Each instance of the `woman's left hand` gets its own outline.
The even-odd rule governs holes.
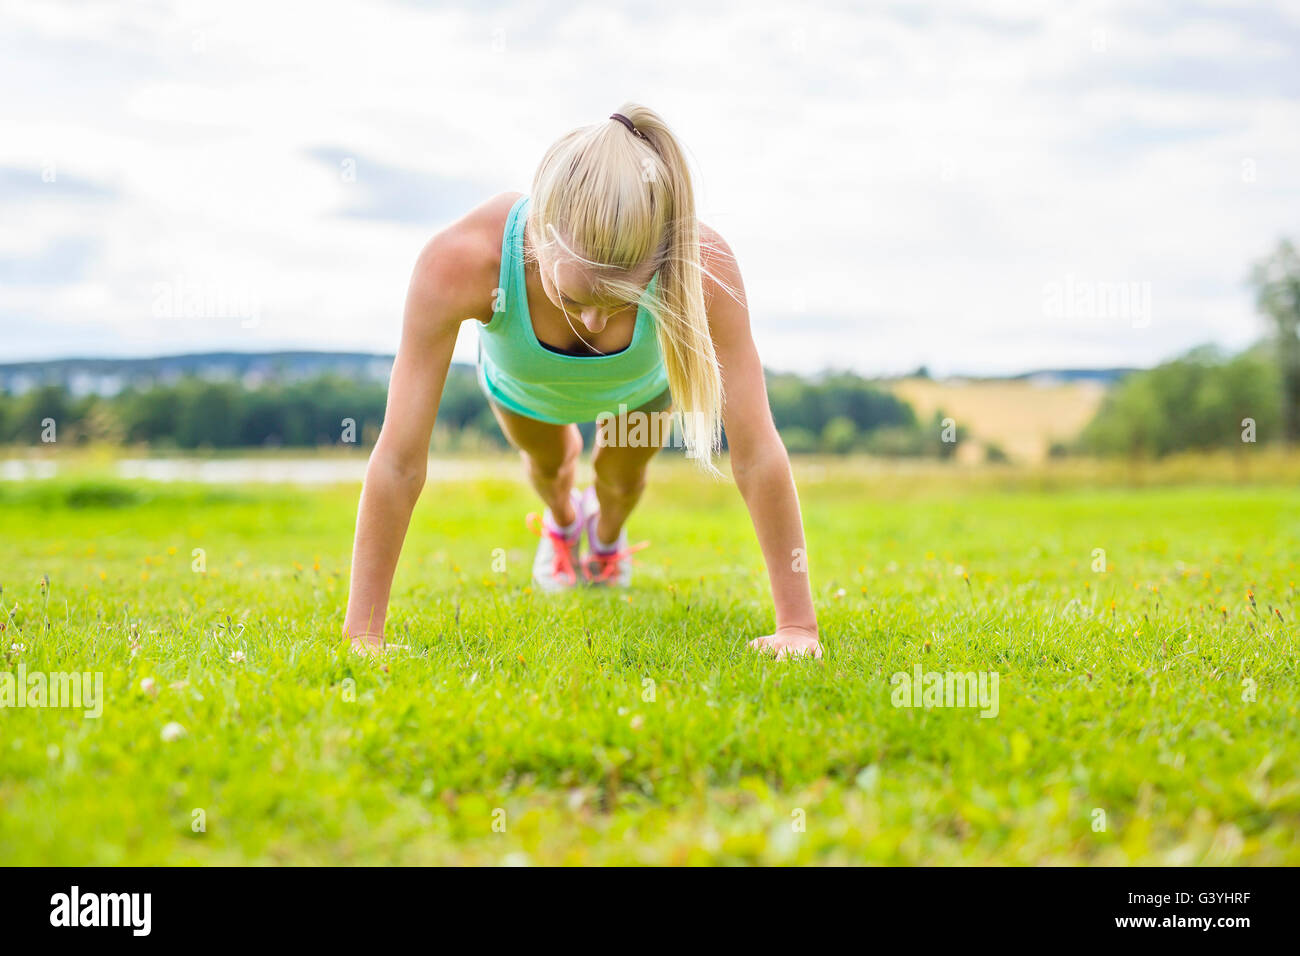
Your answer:
[[[782,627],[773,634],[757,638],[748,643],[749,647],[764,653],[774,654],[777,661],[782,661],[790,657],[809,655],[816,659],[823,657],[817,631],[800,627]]]

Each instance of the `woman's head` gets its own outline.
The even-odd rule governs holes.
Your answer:
[[[544,290],[551,302],[593,334],[599,334],[613,317],[634,309],[657,270],[657,263],[648,262],[628,270],[596,263],[566,249],[567,243],[558,240],[537,255]]]
[[[612,317],[641,303],[654,316],[657,335],[689,454],[708,470],[720,442],[722,393],[720,373],[705,311],[700,243],[692,184],[684,151],[658,113],[636,104],[626,104],[618,111],[633,127],[613,118],[568,133],[549,148],[535,173],[528,227],[531,255],[536,259],[547,295],[572,318],[597,334]],[[653,294],[645,295],[648,285],[657,274]]]

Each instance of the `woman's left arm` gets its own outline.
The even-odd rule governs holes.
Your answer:
[[[821,658],[818,626],[810,588],[806,550],[798,499],[787,453],[775,427],[768,402],[762,366],[753,341],[740,271],[729,247],[715,231],[701,225],[706,303],[713,342],[723,372],[724,390],[723,422],[727,437],[734,479],[748,508],[767,567],[775,609],[775,633],[749,641],[752,648],[776,654],[777,658],[810,653]]]

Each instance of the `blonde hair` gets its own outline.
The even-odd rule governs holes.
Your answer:
[[[687,454],[705,470],[717,474],[713,461],[721,443],[722,377],[708,323],[703,288],[704,268],[692,182],[685,152],[663,119],[651,109],[629,102],[617,111],[634,125],[636,133],[614,118],[569,132],[547,149],[533,180],[528,230],[534,259],[541,250],[558,245],[566,254],[596,268],[595,287],[601,296],[642,304],[652,316]],[[639,285],[617,275],[652,265],[657,273],[654,291],[644,295]]]

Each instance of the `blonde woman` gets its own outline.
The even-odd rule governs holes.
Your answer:
[[[775,607],[775,630],[748,643],[778,657],[822,653],[806,567],[801,517],[788,457],[773,425],[736,261],[720,235],[699,223],[684,150],[662,119],[648,108],[629,103],[608,119],[568,133],[549,149],[537,169],[530,196],[503,194],[481,205],[434,237],[419,256],[409,288],[383,428],[369,462],[359,505],[345,630],[358,650],[380,652],[392,578],[414,505],[425,481],[429,443],[458,331],[464,321],[474,320],[479,336],[479,379],[505,436],[520,452],[532,485],[545,506],[533,572],[537,586],[549,592],[583,584],[626,586],[632,570],[624,525],[645,488],[647,465],[664,441],[659,430],[607,417],[660,416],[675,405],[687,454],[711,473],[725,424],[733,476],[748,507],[767,566]],[[575,423],[603,419],[593,454],[594,485],[583,492],[574,487],[583,441]]]

